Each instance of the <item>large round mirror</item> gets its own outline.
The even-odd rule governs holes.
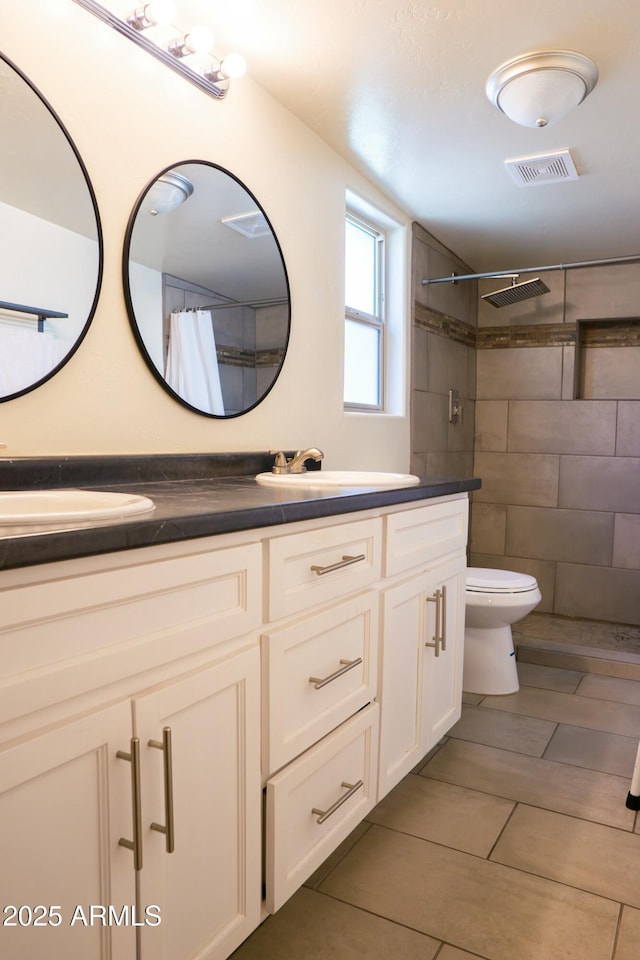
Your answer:
[[[134,209],[127,230],[124,253],[124,285],[131,322],[143,355],[155,376],[174,398],[196,412],[212,417],[235,417],[248,411],[265,397],[281,370],[289,335],[290,305],[288,278],[279,244],[262,207],[248,189],[232,174],[211,162],[188,161],[164,170],[147,186]]]
[[[73,143],[50,105],[14,65],[0,56],[0,401],[10,400],[32,390],[53,376],[70,358],[84,337],[96,306],[102,274],[102,237],[95,198],[85,168]]]

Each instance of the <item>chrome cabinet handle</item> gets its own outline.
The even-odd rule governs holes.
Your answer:
[[[440,632],[441,618],[441,600],[442,594],[439,589],[433,594],[435,595],[426,598],[427,602],[433,602],[436,604],[435,625],[435,632],[433,638],[433,642],[425,642],[425,646],[434,648],[436,657],[440,656],[440,648],[441,636]]]
[[[446,651],[446,642],[447,638],[446,635],[447,631],[446,618],[446,602],[447,590],[446,585],[443,584],[441,588],[441,645],[442,651]]]
[[[163,728],[163,738],[162,742],[155,740],[148,740],[149,746],[163,751],[164,789],[165,817],[165,826],[155,822],[151,822],[151,829],[161,833],[165,834],[165,845],[167,853],[173,853],[175,849],[173,782],[172,755],[172,730],[168,726]]]
[[[324,678],[309,677],[309,682],[314,684],[314,689],[320,689],[334,680],[343,675],[363,662],[362,657],[358,657],[357,659],[351,661],[343,659],[339,662],[344,665],[333,673]]]
[[[312,565],[310,569],[319,576],[321,576],[334,571],[348,566],[366,559],[365,553],[355,556],[347,556],[343,555],[342,560],[330,565],[324,567],[316,565]]]
[[[143,866],[142,845],[141,785],[140,774],[140,763],[139,738],[135,737],[130,740],[130,752],[117,751],[116,756],[131,763],[132,810],[133,832],[133,840],[119,838],[119,845],[133,851],[134,863],[134,871],[141,871]]]
[[[338,810],[350,797],[354,795],[357,790],[364,786],[364,782],[361,778],[354,785],[343,781],[340,785],[344,788],[348,788],[346,792],[325,811],[316,808],[312,808],[312,813],[318,816],[317,823],[322,824]]]

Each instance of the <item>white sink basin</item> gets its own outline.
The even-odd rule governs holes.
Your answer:
[[[411,474],[367,471],[341,471],[322,470],[318,471],[310,471],[300,474],[284,474],[262,473],[256,476],[257,482],[276,486],[289,485],[304,488],[314,488],[343,486],[374,487],[397,487],[414,485],[420,482],[420,477]]]
[[[9,525],[39,524],[117,519],[149,511],[154,508],[153,501],[143,496],[124,493],[96,491],[88,489],[52,489],[40,491],[0,491],[0,526]]]

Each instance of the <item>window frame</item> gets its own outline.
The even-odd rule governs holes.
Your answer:
[[[378,331],[378,403],[371,404],[345,400],[343,387],[344,410],[376,413],[383,412],[385,408],[385,384],[387,327],[386,320],[386,296],[387,240],[386,230],[380,224],[366,218],[348,207],[345,214],[345,228],[350,223],[372,236],[376,243],[375,254],[374,303],[377,313],[372,314],[348,306],[345,295],[344,313],[346,334],[346,321],[350,321]],[[346,365],[346,349],[343,356]],[[345,275],[346,273],[346,254],[345,256]]]

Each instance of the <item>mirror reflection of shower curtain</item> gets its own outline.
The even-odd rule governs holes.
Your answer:
[[[9,322],[0,322],[0,397],[10,396],[23,390],[47,376],[60,362],[58,344],[52,334],[47,332],[38,332],[30,322],[30,329],[22,329]]]
[[[167,383],[179,396],[192,406],[204,412],[219,416],[224,416],[224,409],[211,313],[207,310],[188,311],[183,310],[171,313],[166,375]]]

